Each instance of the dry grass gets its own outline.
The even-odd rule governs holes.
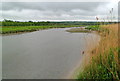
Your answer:
[[[100,27],[104,29],[100,32],[99,33],[101,36],[101,41],[99,42],[99,46],[95,48],[92,52],[92,53],[91,57],[95,57],[99,54],[104,54],[105,52],[109,52],[110,47],[111,48],[115,48],[118,47],[118,24],[114,24],[112,25],[102,26]],[[115,53],[114,54],[116,58],[117,60],[118,58],[118,53],[116,53],[116,51],[114,51]]]
[[[92,49],[91,53],[89,53],[85,59],[85,61],[88,61],[89,59],[89,62],[86,62],[84,63],[85,67],[82,73],[81,71],[79,75],[78,74],[78,79],[87,79],[85,78],[90,79],[115,79],[120,80],[120,65],[118,57],[118,48],[119,50],[118,45],[118,24],[113,24],[111,25],[104,25],[103,27],[103,25],[99,28],[101,28],[100,32],[99,30],[98,33],[101,37],[101,39],[98,46],[94,49]],[[91,47],[93,46],[88,46]]]

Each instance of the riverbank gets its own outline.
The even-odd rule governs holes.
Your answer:
[[[7,34],[7,35],[12,34],[16,34],[20,33],[31,32],[45,29],[56,28],[60,28],[73,27],[79,27],[82,25],[47,25],[45,26],[1,26],[0,29],[0,34],[4,35]]]
[[[81,69],[77,71],[77,77],[73,77],[76,79],[113,79],[120,80],[120,66],[118,54],[120,52],[120,48],[118,46],[118,24],[113,24],[111,25],[101,25],[99,28],[95,29],[101,37],[101,39],[98,46],[94,49],[90,48],[93,46],[88,46],[89,48],[88,52],[90,53],[86,54],[82,64],[83,66],[79,68]],[[92,29],[91,27],[90,29]],[[95,40],[94,38],[93,40]]]
[[[80,33],[78,32],[85,33],[90,33],[91,31],[87,29],[84,28],[86,27],[81,27],[79,28],[73,28],[65,31],[68,31],[66,32],[77,33],[77,32]]]

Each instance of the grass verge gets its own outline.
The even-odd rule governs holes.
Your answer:
[[[120,61],[118,56],[120,55],[118,55],[120,52],[120,48],[118,46],[118,24],[112,24],[114,25],[109,25],[97,27],[88,27],[87,29],[97,30],[100,35],[101,35],[101,41],[99,43],[98,48],[97,46],[94,50],[93,48],[91,52],[88,56],[90,57],[90,62],[86,63],[84,67],[83,71],[79,72],[78,77],[77,75],[77,79],[103,79],[120,80],[120,64],[119,60]]]
[[[55,28],[59,28],[72,27],[80,27],[80,25],[48,25],[44,26],[6,26],[0,27],[0,30],[3,30],[1,31],[0,32],[0,34],[9,34],[13,33],[26,32],[30,32],[44,29]]]

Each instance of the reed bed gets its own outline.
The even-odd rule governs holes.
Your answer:
[[[91,51],[87,56],[86,58],[85,56],[85,60],[88,61],[83,63],[84,67],[82,71],[78,73],[77,79],[107,79],[116,80],[120,80],[120,61],[119,57],[120,58],[118,54],[120,53],[120,47],[118,45],[119,41],[118,40],[118,24],[112,24],[110,25],[101,25],[99,29],[97,30],[99,35],[101,36],[101,39],[98,46],[94,49],[90,49],[89,51]],[[93,46],[88,46],[91,47]]]

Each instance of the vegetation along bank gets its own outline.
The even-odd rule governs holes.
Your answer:
[[[90,61],[89,62],[85,62],[83,63],[84,67],[83,65],[83,70],[79,72],[78,73],[77,77],[74,78],[81,79],[107,79],[116,80],[120,80],[120,56],[119,58],[120,51],[120,47],[118,46],[119,40],[118,36],[119,36],[118,33],[118,24],[109,24],[111,25],[106,25],[94,26],[90,26],[85,29],[94,30],[98,32],[98,33],[101,37],[101,39],[98,46],[94,49],[92,49],[90,53],[86,55],[85,60],[88,60],[88,56]]]

